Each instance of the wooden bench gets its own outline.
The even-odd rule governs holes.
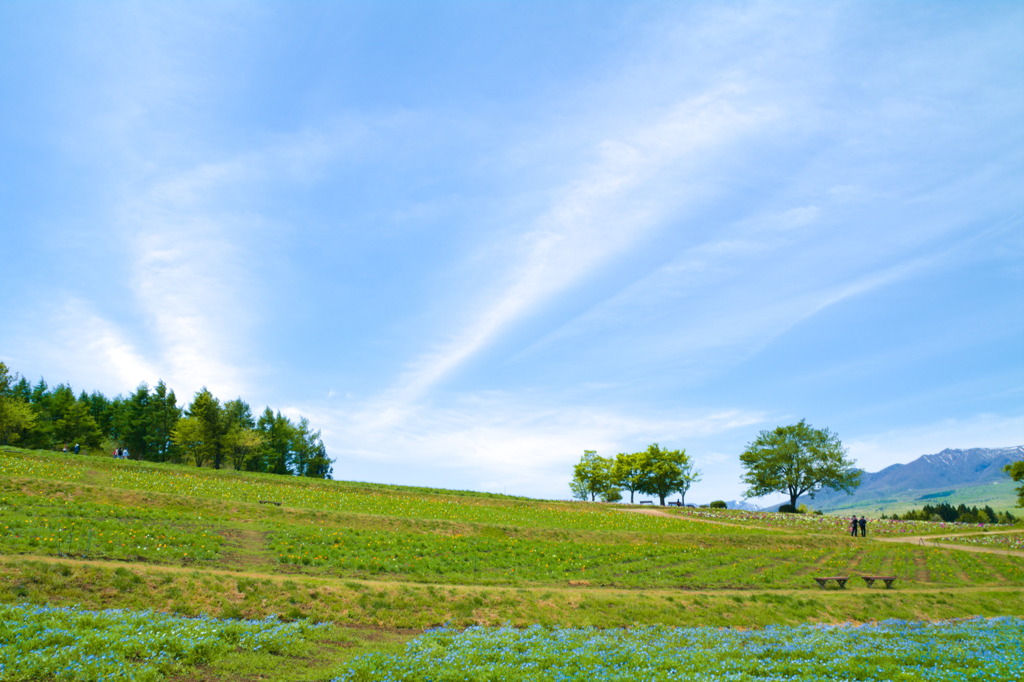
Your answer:
[[[649,500],[643,500],[639,501],[640,506],[641,505],[649,504],[653,504],[653,501]]]
[[[849,576],[828,576],[824,577],[813,577],[821,589],[825,589],[829,581],[835,581],[839,589],[845,589],[846,582],[849,580]]]
[[[875,581],[884,581],[886,589],[891,588],[892,584],[896,579],[896,576],[869,576],[865,575],[861,578],[867,583],[867,587],[871,588]]]

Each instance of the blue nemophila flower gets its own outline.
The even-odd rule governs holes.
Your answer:
[[[219,620],[208,617],[188,618],[155,612],[120,609],[90,611],[76,607],[19,605],[0,605],[0,679],[136,680],[146,682],[163,679],[164,675],[179,666],[201,663],[234,648],[264,647],[273,650],[287,650],[314,626],[307,623],[280,623],[276,620],[250,621]]]
[[[980,680],[1009,679],[1024,667],[1024,620],[1013,618],[963,620],[937,624],[894,621],[857,626],[776,626],[759,630],[741,631],[717,628],[685,628],[651,627],[600,631],[592,628],[472,628],[462,631],[426,632],[398,656],[373,655],[356,660],[338,681],[391,679],[444,681],[501,679],[546,680],[687,680],[800,681],[820,679],[824,670],[832,680]]]

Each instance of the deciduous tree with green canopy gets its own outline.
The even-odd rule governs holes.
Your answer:
[[[596,501],[598,495],[607,500],[611,491],[616,490],[613,480],[613,469],[614,463],[612,459],[599,456],[594,450],[585,450],[580,462],[574,466],[574,474],[570,486],[574,497],[585,501],[589,497],[591,501]]]
[[[28,402],[16,393],[15,387],[18,383],[18,374],[11,375],[6,365],[0,361],[0,444],[7,444],[17,442],[23,433],[32,429],[36,422],[36,416]]]
[[[1018,489],[1018,506],[1024,507],[1024,460],[1006,465],[1005,470],[1014,481],[1022,483],[1022,484]]]
[[[842,490],[850,493],[859,485],[862,472],[854,467],[854,462],[846,457],[847,452],[837,435],[826,429],[815,429],[802,420],[796,424],[762,431],[739,458],[746,471],[742,479],[747,486],[746,497],[758,497],[777,492],[790,495],[790,505],[795,508],[799,496],[806,493],[812,497],[823,488]]]
[[[685,496],[692,484],[700,481],[702,476],[702,472],[696,469],[694,463],[688,457],[686,462],[681,465],[682,471],[681,481],[677,489],[680,495],[680,505],[685,504]]]
[[[662,449],[657,443],[652,443],[645,452],[639,453],[641,473],[638,491],[658,496],[661,505],[665,506],[665,498],[673,492],[678,492],[683,496],[692,483],[699,479],[700,473],[695,470],[691,459],[683,449],[669,450]]]
[[[643,457],[645,453],[620,453],[616,456],[613,467],[612,474],[614,484],[630,492],[630,504],[634,503],[634,493],[639,492],[644,473],[643,468]]]
[[[182,460],[187,461],[191,460],[197,467],[202,467],[212,455],[212,449],[206,440],[207,436],[206,430],[201,420],[195,417],[187,417],[178,420],[172,432],[172,440],[175,447],[180,454]]]

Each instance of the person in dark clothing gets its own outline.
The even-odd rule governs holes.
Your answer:
[[[858,536],[857,535],[858,523],[857,516],[851,517],[849,526],[850,530],[850,535],[854,537]]]
[[[866,537],[866,528],[867,522],[864,516],[861,516],[858,523],[861,537]]]

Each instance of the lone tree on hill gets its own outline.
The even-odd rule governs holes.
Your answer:
[[[827,429],[815,429],[802,420],[795,425],[778,427],[772,431],[762,431],[739,458],[746,471],[742,479],[749,488],[744,495],[748,497],[759,497],[776,491],[790,495],[790,504],[795,508],[799,496],[806,493],[813,498],[815,493],[826,487],[851,493],[859,485],[862,472],[854,467],[854,462],[846,458],[846,450],[836,435]]]
[[[1014,481],[1022,483],[1022,484],[1018,489],[1018,506],[1024,507],[1024,459],[1007,465],[1004,469]]]

